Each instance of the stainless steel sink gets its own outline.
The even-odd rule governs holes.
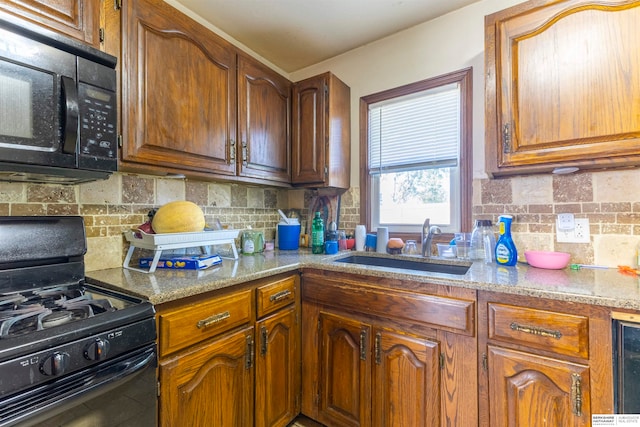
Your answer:
[[[353,264],[382,267],[406,270],[441,273],[457,275],[462,275],[466,274],[470,266],[462,264],[453,265],[437,263],[425,260],[415,259],[403,259],[361,255],[350,255],[343,258],[336,259],[334,262],[339,262]]]

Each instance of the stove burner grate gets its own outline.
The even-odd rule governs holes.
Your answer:
[[[92,293],[85,293],[81,287],[57,286],[50,288],[45,288],[9,294],[0,294],[0,339],[5,339],[14,336],[27,334],[31,332],[47,329],[88,318],[104,313],[112,312],[117,310],[109,299],[94,299]]]

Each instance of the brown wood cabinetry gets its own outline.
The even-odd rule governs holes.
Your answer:
[[[341,426],[421,425],[428,426],[452,425],[467,426],[477,425],[477,403],[475,327],[475,291],[438,286],[420,286],[419,292],[411,282],[373,283],[365,276],[311,270],[304,273],[303,286],[303,398],[302,413],[326,425]]]
[[[257,61],[245,56],[238,56],[238,137],[240,154],[238,158],[239,175],[243,176],[289,183],[291,178],[290,137],[291,83],[286,79]]]
[[[256,330],[258,336],[256,352],[256,376],[255,427],[285,426],[298,415],[300,408],[300,374],[299,370],[300,362],[300,331],[297,320],[298,310],[296,306],[291,306],[261,320],[257,323]]]
[[[253,343],[253,327],[246,327],[241,330],[203,343],[171,359],[161,362],[159,375],[160,385],[160,425],[165,427],[186,426],[253,426],[253,391],[254,371],[252,363]]]
[[[640,164],[640,105],[637,101],[640,74],[633,71],[640,68],[640,39],[637,35],[637,24],[640,20],[640,1],[532,0],[486,17],[486,117],[487,171],[495,176],[552,171],[556,167],[605,168]]]
[[[161,0],[124,1],[122,16],[122,120],[123,146],[121,152],[121,169],[125,171],[139,171],[157,174],[177,173],[204,179],[219,179],[290,186],[290,120],[291,82],[248,56],[241,54],[235,47],[192,19]]]
[[[350,88],[330,72],[295,83],[293,88],[292,129],[292,176],[291,181],[293,185],[306,187],[348,189],[350,184]]]
[[[158,307],[160,404],[159,417],[161,426],[185,426],[202,425],[276,427],[285,427],[300,413],[300,368],[299,275],[285,275],[249,283],[220,295],[216,293],[207,297],[197,296]]]
[[[123,140],[121,169],[149,166],[158,173],[191,171],[207,174],[235,175],[236,103],[236,51],[231,45],[188,17],[161,0],[124,1],[122,13],[122,120]]]
[[[72,37],[99,49],[100,43],[99,31],[100,27],[100,2],[96,0],[59,0],[55,1],[31,0],[0,0],[0,10],[4,11],[23,19],[30,21],[54,31]]]
[[[601,414],[613,413],[610,321],[606,308],[502,294],[479,293],[479,349],[481,353],[480,408],[482,426],[502,427],[533,426],[590,426],[592,413]]]

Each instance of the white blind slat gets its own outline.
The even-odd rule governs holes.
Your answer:
[[[460,127],[460,86],[456,83],[408,96],[371,105],[369,109],[369,172],[374,174],[386,171],[402,171],[436,167],[457,167],[460,141],[459,131]]]

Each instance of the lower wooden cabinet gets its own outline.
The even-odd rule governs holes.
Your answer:
[[[371,413],[368,402],[371,395],[371,356],[370,348],[371,326],[360,322],[345,315],[340,315],[320,312],[319,316],[320,356],[320,370],[318,421],[329,425],[350,426],[365,426],[370,425]]]
[[[477,426],[477,377],[475,323],[475,291],[425,285],[432,293],[403,290],[403,286],[411,287],[410,282],[393,282],[399,289],[386,287],[382,281],[356,275],[314,272],[304,274],[302,310],[303,326],[303,414],[328,426],[442,426],[446,425]]]
[[[221,295],[215,293],[206,297],[198,296],[158,307],[159,349],[159,380],[160,384],[159,409],[160,425],[164,427],[194,426],[285,427],[300,413],[301,381],[299,275],[279,276],[245,284]]]
[[[377,330],[374,334],[373,405],[373,426],[441,426],[440,405],[441,388],[440,383],[441,372],[440,367],[440,346],[438,342],[429,338],[408,336],[395,331]]]
[[[398,331],[385,330],[350,318],[347,313],[335,314],[321,311],[319,317],[320,321],[321,357],[320,405],[318,419],[328,425],[351,426],[440,426],[439,395],[440,391],[439,346],[437,342],[425,338],[409,336]]]
[[[257,343],[255,362],[256,377],[255,410],[255,427],[278,427],[285,426],[300,413],[300,331],[298,319],[298,308],[292,305],[258,322],[256,327]]]
[[[589,383],[589,367],[584,365],[538,355],[490,346],[488,350],[490,412],[493,426],[521,426],[536,427],[551,426],[574,427],[589,426],[591,421]]]
[[[538,427],[547,426],[580,427],[591,425],[591,414],[613,414],[611,326],[608,310],[602,307],[498,293],[480,292],[479,297],[479,350],[481,354],[480,385],[480,425],[484,427]]]
[[[160,426],[170,427],[183,426],[236,426],[240,427],[253,425],[253,393],[254,371],[251,358],[254,342],[252,326],[217,339],[207,341],[196,347],[167,361],[161,362],[159,371],[160,389]]]

